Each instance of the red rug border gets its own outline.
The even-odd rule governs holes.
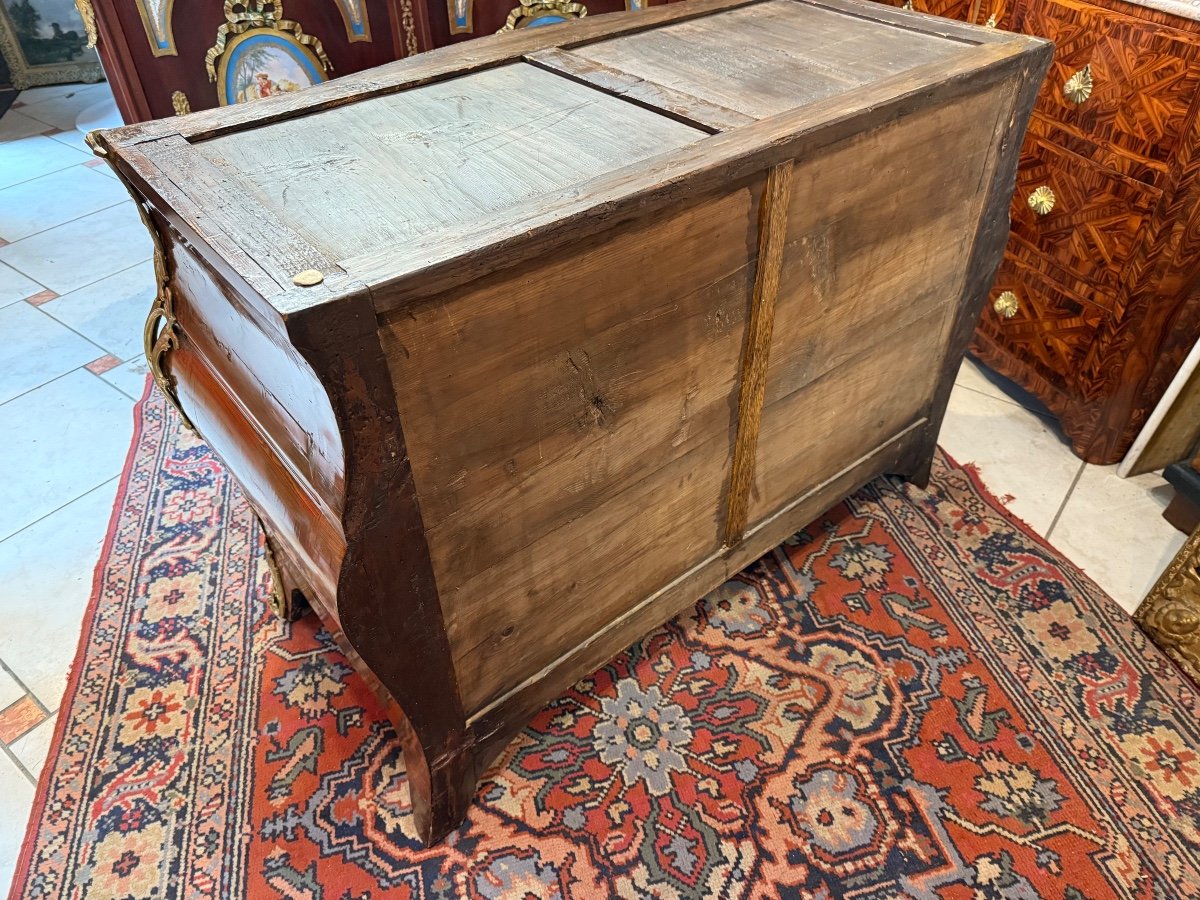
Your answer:
[[[115,495],[103,544],[93,572],[91,593],[84,612],[83,624],[70,668],[53,735],[39,776],[34,798],[9,890],[9,900],[21,900],[16,890],[25,886],[37,835],[35,824],[40,821],[45,809],[54,767],[52,763],[59,753],[69,718],[68,712],[75,698],[86,652],[90,645],[91,627],[101,597],[103,576],[116,534],[123,505],[121,501],[126,493],[144,428],[144,407],[149,400],[154,386],[153,376],[147,374],[142,396],[132,407],[133,431]]]
[[[37,836],[36,822],[40,821],[48,798],[54,760],[60,751],[69,716],[61,714],[73,705],[85,656],[90,643],[90,629],[102,592],[102,579],[115,537],[123,504],[121,500],[127,491],[144,428],[144,408],[154,388],[153,378],[148,374],[142,396],[132,407],[134,429],[120,478],[100,555],[94,568],[91,594],[85,609],[79,640],[68,675],[68,680],[59,709],[60,713],[35,791],[34,799],[9,891],[9,900],[22,900],[16,893],[18,885],[25,886]],[[1016,526],[1026,536],[1071,566],[1103,596],[1127,616],[1131,616],[1082,569],[1012,511],[983,481],[977,465],[971,462],[961,463],[939,445],[939,449],[949,465],[966,473],[973,485],[988,502]]]

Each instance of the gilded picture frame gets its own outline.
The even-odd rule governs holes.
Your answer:
[[[216,83],[219,103],[223,106],[291,92],[326,81],[332,66],[319,39],[304,32],[299,23],[283,18],[282,0],[227,0],[225,5],[226,24],[219,27],[215,45],[206,53],[205,62],[210,80]]]
[[[510,12],[505,25],[500,28],[499,32],[511,31],[520,28],[539,27],[561,23],[585,17],[587,13],[586,5],[570,0],[519,0],[518,5]]]
[[[324,68],[314,53],[287,33],[266,29],[256,29],[236,36],[227,43],[217,70],[217,91],[221,105],[243,102],[302,89],[327,80]]]
[[[9,67],[14,87],[20,90],[42,85],[78,82],[99,82],[105,78],[95,51],[88,47],[88,35],[82,18],[72,0],[0,0],[0,51]]]

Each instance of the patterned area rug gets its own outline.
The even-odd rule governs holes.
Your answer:
[[[1196,897],[1200,891],[1200,741],[1195,690],[1095,585],[1007,514],[967,470],[941,457],[929,492],[877,481],[547,707],[511,746],[480,788],[467,822],[438,847],[421,850],[410,837],[404,769],[393,732],[364,686],[312,617],[287,626],[267,611],[268,578],[258,526],[220,461],[154,397],[140,406],[138,431],[98,574],[97,589],[14,887],[16,897],[485,898],[901,897],[1010,898]]]

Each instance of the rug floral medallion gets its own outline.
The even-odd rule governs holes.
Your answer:
[[[13,890],[14,897],[427,898],[1059,898],[1200,897],[1200,736],[1195,689],[1095,585],[1007,514],[969,471],[940,456],[929,491],[880,481],[870,485],[546,707],[512,744],[482,782],[465,824],[428,850],[413,840],[403,757],[380,708],[313,616],[289,626],[267,611],[269,580],[259,527],[219,459],[154,396],[140,406],[138,431],[98,575],[95,597]]]

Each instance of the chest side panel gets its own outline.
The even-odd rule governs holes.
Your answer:
[[[906,117],[838,144],[816,157],[796,162],[769,365],[750,521],[767,517],[802,492],[905,429],[927,409],[942,362],[947,328],[962,291],[1003,116],[1010,110],[1011,87],[1004,84],[989,94],[975,94]],[[937,163],[927,154],[936,141]]]
[[[744,324],[752,284],[758,183],[575,246],[387,318],[382,328],[456,667],[468,712],[523,680],[716,549],[730,447]]]
[[[790,0],[774,0],[572,49],[573,54],[759,119],[819,101],[867,83],[963,52],[964,44]]]

